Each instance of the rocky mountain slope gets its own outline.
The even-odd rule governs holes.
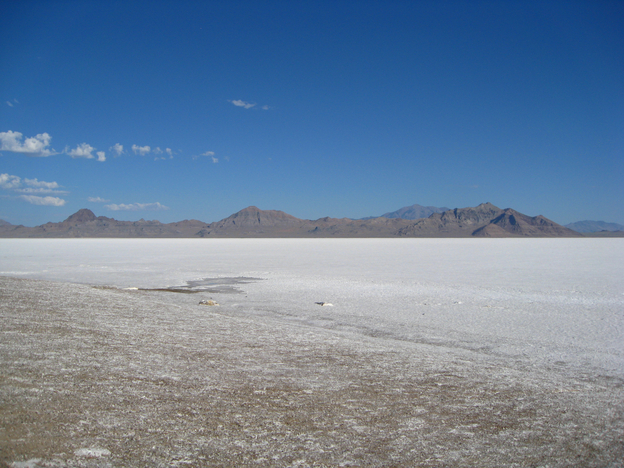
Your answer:
[[[47,223],[41,226],[31,227],[9,225],[0,227],[0,237],[41,238],[55,237],[64,238],[80,237],[155,238],[229,237],[234,238],[273,237],[495,237],[578,237],[582,235],[549,220],[542,216],[530,217],[509,208],[503,210],[489,203],[484,203],[476,207],[448,210],[441,213],[433,213],[428,218],[412,220],[382,217],[364,220],[321,218],[317,220],[303,220],[277,210],[262,210],[252,205],[222,220],[209,224],[194,219],[165,224],[158,221],[119,221],[104,216],[97,217],[91,210],[83,209],[59,223]]]
[[[450,209],[446,207],[423,206],[418,204],[413,205],[404,207],[392,212],[389,212],[379,216],[390,219],[397,218],[412,220],[426,218],[435,213],[442,213]],[[361,218],[364,220],[374,219],[378,217],[370,216],[372,217]]]

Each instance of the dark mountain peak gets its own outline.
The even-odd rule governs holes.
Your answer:
[[[254,206],[248,206],[248,207],[243,209],[236,213],[236,214],[243,213],[255,213],[263,211],[264,210],[260,210],[258,207]]]
[[[301,220],[282,211],[272,210],[262,210],[254,206],[250,206],[216,223],[220,227],[224,228],[234,226],[245,228],[256,227],[261,227],[281,226],[300,223]]]
[[[533,217],[526,215],[507,207],[500,215],[491,220],[490,224],[502,228],[502,230],[512,235],[525,236],[540,236],[549,237],[553,236],[574,237],[581,235],[576,232],[562,226],[540,215]],[[472,235],[482,235],[486,232],[478,232],[478,230]],[[487,228],[491,232],[492,228]]]
[[[95,215],[91,210],[87,209],[82,209],[67,218],[63,223],[83,223],[95,220],[97,219]]]
[[[446,207],[423,206],[418,204],[404,207],[392,212],[385,213],[379,217],[391,219],[398,218],[411,220],[416,219],[426,218],[430,216],[434,213],[441,213],[450,209]]]
[[[478,205],[478,206],[472,209],[479,210],[486,210],[490,211],[494,210],[498,211],[502,210],[489,202],[485,202]]]

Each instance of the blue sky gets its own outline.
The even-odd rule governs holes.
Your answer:
[[[158,219],[166,223],[190,218],[214,222],[250,205],[281,210],[301,218],[372,216],[413,204],[466,208],[486,201],[564,224],[589,218],[624,223],[624,27],[624,1],[359,1],[303,2],[269,1],[145,1],[84,1],[4,2],[0,9],[0,218],[15,224],[35,225],[62,220],[82,207],[119,220]]]

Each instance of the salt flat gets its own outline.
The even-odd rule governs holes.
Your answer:
[[[0,240],[0,274],[3,278],[0,357],[2,364],[1,459],[16,466],[103,466],[243,465],[314,466],[623,466],[624,289],[624,242],[620,239],[331,239],[35,240]],[[210,296],[221,305],[213,307],[197,304]]]

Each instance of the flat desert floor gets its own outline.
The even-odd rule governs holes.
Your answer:
[[[376,240],[218,240],[202,241],[58,240],[2,240],[0,253],[0,465],[16,467],[225,466],[624,467],[624,242],[618,239],[480,240]],[[211,299],[220,305],[199,304]]]

